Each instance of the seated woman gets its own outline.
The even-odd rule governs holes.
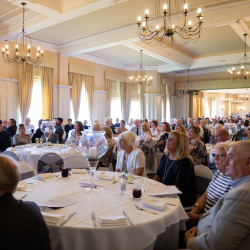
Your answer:
[[[151,131],[148,123],[144,122],[142,124],[142,132],[141,136],[139,140],[139,146],[137,147],[142,148],[143,144],[147,141],[151,141],[152,139]]]
[[[120,127],[117,127],[116,132],[119,136],[122,132],[128,131],[127,130],[125,127],[125,122],[126,121],[122,120],[120,122]]]
[[[118,153],[117,157],[116,172],[120,172],[131,173],[131,172],[136,175],[142,176],[146,176],[144,171],[145,165],[145,158],[143,152],[139,149],[135,147],[134,146],[136,138],[135,134],[134,133],[130,131],[126,131],[119,136],[119,145],[122,150]]]
[[[175,131],[181,132],[182,133],[186,135],[187,135],[187,132],[184,125],[182,124],[177,124],[175,128]]]
[[[12,143],[12,145],[23,145],[32,143],[32,139],[30,135],[26,134],[26,129],[24,124],[19,124],[18,130],[19,132],[19,134],[14,135]]]
[[[81,131],[85,131],[84,130],[82,122],[78,121],[76,121],[74,127],[74,128],[71,133],[71,135],[69,139],[69,143],[72,144],[76,144],[74,145],[78,146],[79,141],[81,137],[82,136]]]
[[[162,127],[158,126],[158,122],[154,120],[151,122],[151,133],[153,137],[160,137],[161,132],[161,128]]]
[[[166,185],[175,185],[177,189],[183,193],[178,195],[184,208],[185,207],[191,206],[195,203],[196,197],[196,189],[195,182],[194,165],[191,158],[188,153],[189,148],[189,144],[188,137],[182,133],[176,131],[172,131],[169,135],[166,145],[165,153],[162,157],[155,176],[154,180],[158,181]]]
[[[110,127],[106,126],[102,127],[101,131],[107,132],[105,133],[105,137],[108,143],[108,149],[106,153],[99,159],[98,167],[109,167],[109,163],[113,148],[114,148],[114,144],[112,138],[112,131]]]
[[[201,141],[199,137],[199,134],[200,130],[198,126],[190,126],[188,129],[188,136],[190,140],[189,143],[189,155],[192,157],[194,165],[206,165],[207,157],[207,151],[204,142]]]
[[[101,124],[100,123],[97,123],[93,124],[92,128],[94,132],[95,131],[101,131]]]
[[[163,133],[160,137],[159,142],[158,140],[157,146],[161,152],[164,152],[166,144],[166,140],[168,139],[169,134],[171,131],[171,129],[169,123],[165,122],[162,122],[162,129]]]
[[[204,213],[214,206],[221,196],[230,191],[231,184],[231,178],[225,175],[226,171],[226,167],[223,163],[227,157],[227,153],[229,150],[229,143],[217,143],[211,152],[215,162],[217,170],[206,191],[203,195],[199,198],[191,211],[186,214],[189,216],[189,224],[188,222],[190,228],[198,224],[198,220],[201,218]]]
[[[84,124],[83,125],[84,129],[88,129],[90,127],[87,125],[88,121],[86,120],[84,120]]]

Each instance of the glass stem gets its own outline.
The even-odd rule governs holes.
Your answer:
[[[91,190],[94,191],[94,177],[95,171],[94,169],[91,173]]]

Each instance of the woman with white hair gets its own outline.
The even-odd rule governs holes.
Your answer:
[[[136,175],[142,176],[146,176],[144,171],[145,165],[145,158],[143,152],[139,149],[135,147],[134,146],[136,138],[136,137],[134,133],[130,131],[127,131],[122,133],[119,137],[119,145],[122,150],[118,153],[117,157],[116,172],[122,172],[131,173],[131,172]]]

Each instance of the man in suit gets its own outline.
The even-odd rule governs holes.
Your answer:
[[[142,132],[141,126],[140,125],[140,121],[137,119],[134,120],[135,128],[134,126],[131,130],[136,136],[140,136]]]
[[[0,222],[0,231],[1,239],[0,248],[6,250],[18,249],[33,250],[51,250],[49,232],[39,208],[35,203],[21,200],[16,200],[13,196],[20,178],[20,172],[18,167],[12,158],[5,156],[0,156]]]
[[[11,147],[11,138],[9,133],[3,130],[3,125],[1,119],[0,121],[0,154],[5,151],[7,151],[5,150],[9,147]]]
[[[115,127],[112,123],[112,120],[110,118],[106,118],[105,121],[105,126],[107,126],[111,128],[113,135],[117,135],[116,130],[115,132]]]
[[[9,126],[7,130],[7,132],[9,132],[12,138],[14,135],[15,135],[17,130],[16,121],[16,120],[12,118],[10,119],[9,120]]]
[[[186,232],[185,236],[185,240],[188,249],[213,249],[228,250],[233,249],[242,250],[249,249],[250,241],[250,218],[249,214],[250,208],[250,141],[239,141],[232,144],[230,149],[227,154],[227,158],[224,163],[226,166],[226,171],[225,175],[229,176],[232,180],[231,184],[232,188],[229,192],[221,197],[213,208],[207,211],[200,220],[198,226],[193,228]]]
[[[34,134],[32,138],[32,143],[35,143],[35,139],[37,138],[41,138],[44,134],[41,130],[41,126],[43,121],[45,120],[41,119],[38,121],[38,128]]]

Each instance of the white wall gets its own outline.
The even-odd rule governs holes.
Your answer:
[[[94,96],[93,113],[93,123],[95,119],[98,119],[100,123],[104,123],[104,121],[106,117],[106,91],[96,90],[94,92]]]
[[[162,111],[162,98],[160,95],[154,94],[144,94],[144,117],[150,120],[154,119],[158,119],[159,123],[163,122],[162,121],[161,117]]]

